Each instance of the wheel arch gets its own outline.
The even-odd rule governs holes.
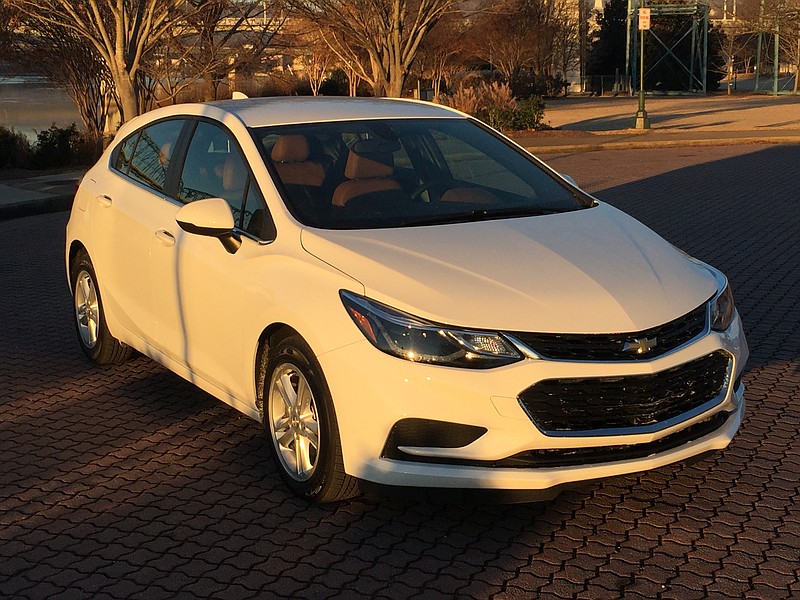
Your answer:
[[[68,286],[72,287],[71,276],[71,269],[79,253],[83,251],[88,255],[88,251],[83,243],[78,240],[73,240],[69,247],[67,255],[67,265],[66,263]]]
[[[262,424],[264,421],[264,391],[265,379],[269,355],[269,350],[282,339],[291,335],[303,336],[287,323],[277,322],[269,325],[262,331],[258,339],[254,372],[256,397],[256,405]]]

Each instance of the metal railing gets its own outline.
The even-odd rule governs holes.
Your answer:
[[[595,75],[593,76],[585,76],[581,78],[581,92],[599,96],[606,95],[630,95],[631,91],[631,78],[627,76],[601,75]]]

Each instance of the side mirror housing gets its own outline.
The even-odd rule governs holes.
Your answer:
[[[561,178],[563,179],[576,188],[579,187],[573,178],[569,175],[564,173],[560,173]]]
[[[241,245],[241,237],[234,232],[235,225],[230,207],[223,198],[209,198],[188,203],[178,211],[175,218],[179,226],[187,233],[218,238],[226,250],[233,255]]]

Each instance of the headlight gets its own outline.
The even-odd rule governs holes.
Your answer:
[[[521,360],[523,356],[500,333],[447,328],[418,318],[345,291],[341,291],[340,295],[347,312],[364,335],[375,347],[388,354],[411,361],[454,367],[483,369],[501,366]]]
[[[735,311],[733,296],[731,290],[730,285],[726,283],[725,288],[716,297],[711,300],[711,329],[717,331],[724,331],[729,327],[733,319]]]

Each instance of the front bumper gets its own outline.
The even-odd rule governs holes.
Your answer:
[[[748,350],[738,314],[726,332],[710,332],[682,348],[649,361],[587,362],[529,359],[504,367],[482,371],[442,367],[413,363],[385,355],[364,341],[318,357],[332,393],[340,431],[345,469],[349,474],[374,483],[396,486],[517,490],[544,490],[571,483],[642,471],[685,460],[727,447],[742,422],[745,406],[743,385],[737,385],[748,356]],[[518,401],[519,393],[541,380],[559,378],[621,377],[659,373],[718,351],[728,354],[731,362],[730,374],[716,403],[664,422],[662,427],[567,435],[546,434],[537,427]],[[453,447],[434,446],[406,448],[404,460],[383,457],[388,435],[397,422],[409,418],[463,424],[487,430],[467,446]],[[537,460],[536,456],[583,455],[586,460]],[[527,462],[509,460],[521,456],[528,456]]]

